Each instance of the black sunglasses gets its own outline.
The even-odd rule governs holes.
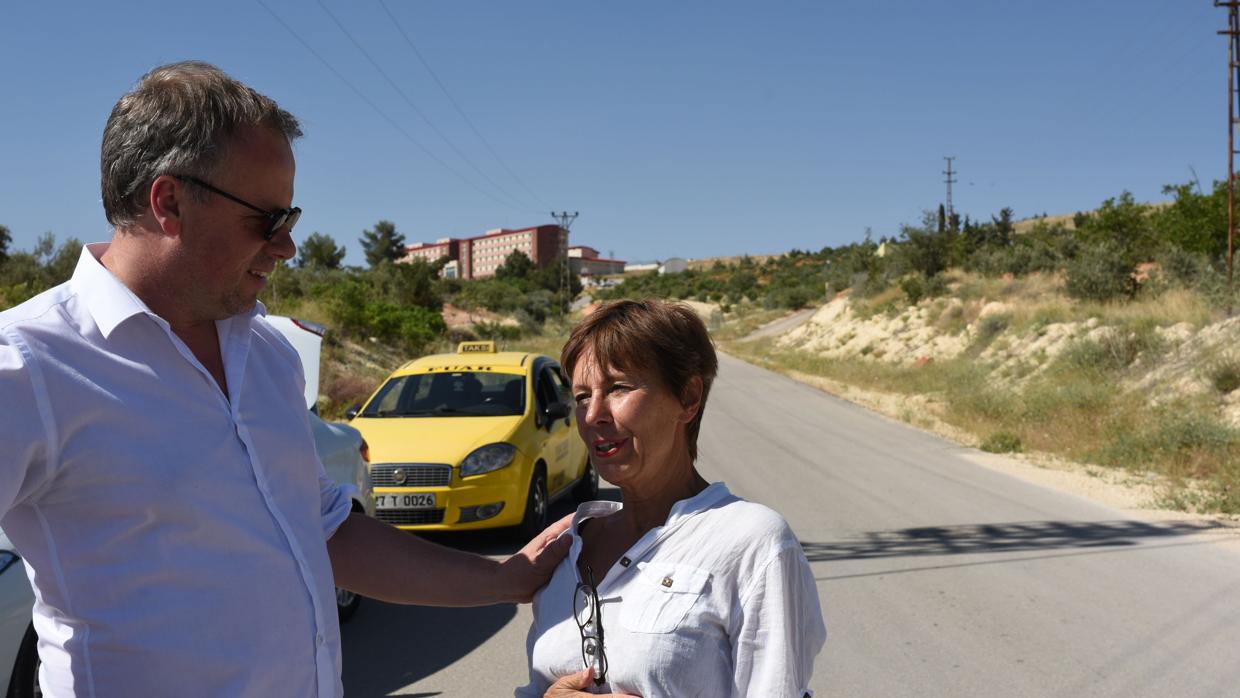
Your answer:
[[[601,616],[601,608],[591,568],[587,565],[586,569],[588,582],[581,582],[577,584],[574,595],[574,617],[578,625],[582,641],[581,650],[584,665],[594,668],[594,684],[600,686],[605,683],[607,670],[607,660],[604,650],[604,640]]]
[[[278,231],[286,227],[291,232],[303,211],[298,207],[269,211],[248,202],[195,177],[186,175],[170,175],[178,180],[191,183],[264,215],[268,217],[268,224],[262,235],[265,240],[270,241]]]

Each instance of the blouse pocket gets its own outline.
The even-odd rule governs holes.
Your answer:
[[[638,574],[625,593],[620,618],[622,625],[631,632],[646,633],[667,633],[675,631],[703,592],[712,575],[708,571],[685,565],[651,562],[637,562]]]

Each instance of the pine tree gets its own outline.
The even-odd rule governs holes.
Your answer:
[[[394,223],[381,219],[372,229],[363,231],[360,241],[368,264],[373,268],[384,262],[394,262],[405,254],[405,240],[403,234],[398,234]]]

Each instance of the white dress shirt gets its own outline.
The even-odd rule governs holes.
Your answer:
[[[607,683],[600,687],[590,686],[593,693],[629,693],[647,698],[752,696],[764,698],[798,698],[807,694],[813,663],[827,638],[816,585],[800,544],[783,518],[769,508],[734,497],[723,483],[714,483],[697,495],[675,503],[665,524],[646,533],[609,571],[593,570],[601,608]],[[619,511],[620,503],[592,502],[580,505],[568,534],[574,537],[569,555],[557,568],[550,582],[533,599],[534,620],[527,639],[531,683],[515,691],[518,698],[540,698],[555,679],[584,669],[581,634],[573,613],[573,596],[580,580],[576,565],[583,544],[576,531],[581,521]]]
[[[341,696],[339,633],[332,575],[325,542],[349,513],[349,494],[326,477],[316,456],[302,394],[301,366],[293,348],[254,311],[216,322],[229,396],[163,320],[157,316],[98,261],[107,244],[87,245],[71,280],[0,315],[0,448],[0,524],[26,562],[35,593],[34,624],[40,638],[41,682],[46,696],[65,696]]]

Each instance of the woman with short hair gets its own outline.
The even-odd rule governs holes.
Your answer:
[[[575,398],[577,426],[600,477],[620,487],[623,503],[598,501],[580,505],[568,534],[573,538],[570,554],[534,599],[534,621],[527,638],[531,683],[517,690],[517,696],[570,695],[574,689],[654,697],[723,696],[801,697],[807,694],[814,659],[825,642],[826,633],[814,580],[802,548],[783,518],[767,507],[737,498],[720,482],[709,484],[696,469],[698,429],[719,362],[704,324],[688,307],[656,301],[624,301],[602,306],[575,327],[560,357]]]

